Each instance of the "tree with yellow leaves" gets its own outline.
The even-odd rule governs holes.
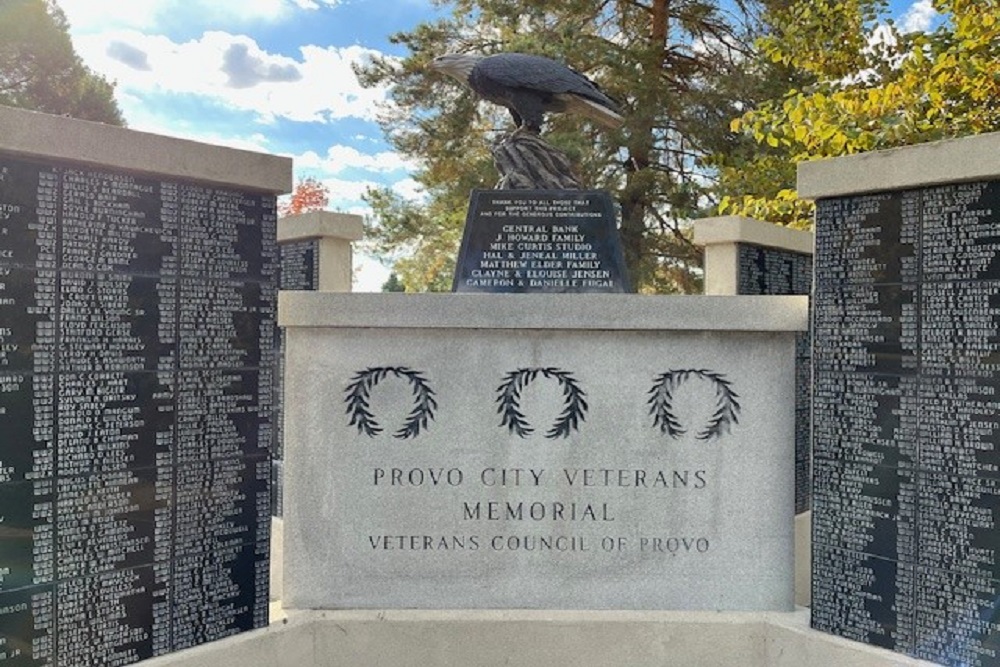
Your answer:
[[[1000,130],[1000,0],[933,0],[934,9],[942,16],[941,26],[932,32],[904,34],[884,20],[885,3],[874,0],[810,0],[791,3],[773,13],[776,30],[757,44],[771,60],[810,73],[816,82],[752,109],[732,122],[732,130],[755,138],[763,150],[757,156],[741,161],[731,156],[716,156],[725,195],[720,202],[720,213],[743,215],[798,227],[810,225],[812,205],[797,198],[794,188],[794,164],[806,160],[844,155]]]

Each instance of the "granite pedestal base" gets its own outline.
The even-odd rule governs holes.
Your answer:
[[[284,292],[279,310],[287,334],[284,594],[285,608],[792,610],[793,604],[793,503],[794,333],[806,324],[805,297],[653,297],[633,295],[347,295]]]

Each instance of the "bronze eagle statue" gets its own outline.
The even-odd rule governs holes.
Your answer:
[[[624,121],[617,103],[607,95],[589,78],[568,66],[546,57],[520,53],[499,53],[494,55],[462,54],[448,54],[439,56],[430,63],[430,68],[448,75],[466,85],[481,98],[507,108],[519,128],[539,135],[546,112],[568,112],[580,114],[606,127],[618,128]]]

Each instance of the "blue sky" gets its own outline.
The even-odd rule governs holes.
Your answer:
[[[351,70],[351,64],[379,54],[405,56],[403,49],[389,43],[389,35],[412,28],[440,12],[430,0],[57,0],[69,19],[74,47],[90,68],[117,83],[117,99],[130,128],[293,157],[297,181],[304,176],[319,178],[331,191],[330,209],[364,215],[369,212],[361,198],[367,186],[385,185],[408,197],[420,196],[410,176],[413,167],[392,151],[374,120],[378,104],[385,99],[385,91],[360,88]],[[927,29],[934,17],[929,0],[892,0],[892,10],[906,29]],[[378,290],[389,270],[371,257],[360,256],[355,289]]]

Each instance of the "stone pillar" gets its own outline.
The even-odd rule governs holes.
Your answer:
[[[814,236],[811,232],[792,229],[740,216],[725,216],[701,219],[694,223],[694,242],[704,247],[704,277],[705,293],[714,295],[809,294],[811,290]],[[807,607],[810,603],[810,507],[811,503],[810,484],[810,344],[808,332],[802,332],[797,342],[796,435],[796,505],[795,572],[796,604]]]
[[[766,290],[758,289],[748,292],[747,283],[759,275],[751,275],[751,258],[744,249],[741,265],[741,250],[744,246],[770,250],[770,255],[779,260],[787,255],[811,257],[813,252],[813,236],[811,232],[791,229],[741,216],[724,216],[701,219],[694,223],[694,242],[704,248],[705,295],[763,294],[807,294],[809,289],[793,291],[797,285],[789,285],[785,291],[780,291],[777,280],[782,276],[759,276]]]
[[[278,241],[282,254],[282,289],[314,290],[332,292],[351,292],[353,277],[352,242],[360,240],[363,235],[362,216],[325,211],[316,211],[281,218],[278,223]]]
[[[353,266],[353,242],[361,239],[363,235],[362,216],[326,211],[315,211],[284,217],[278,220],[277,237],[279,246],[281,266],[279,284],[280,290],[294,290],[336,292],[352,292]],[[275,457],[272,464],[273,493],[272,502],[271,601],[281,600],[283,589],[282,560],[284,535],[282,514],[283,480],[283,426],[279,425],[276,436]],[[282,331],[278,359],[281,370],[276,394],[279,398],[279,405],[283,403],[284,349],[284,336]]]

